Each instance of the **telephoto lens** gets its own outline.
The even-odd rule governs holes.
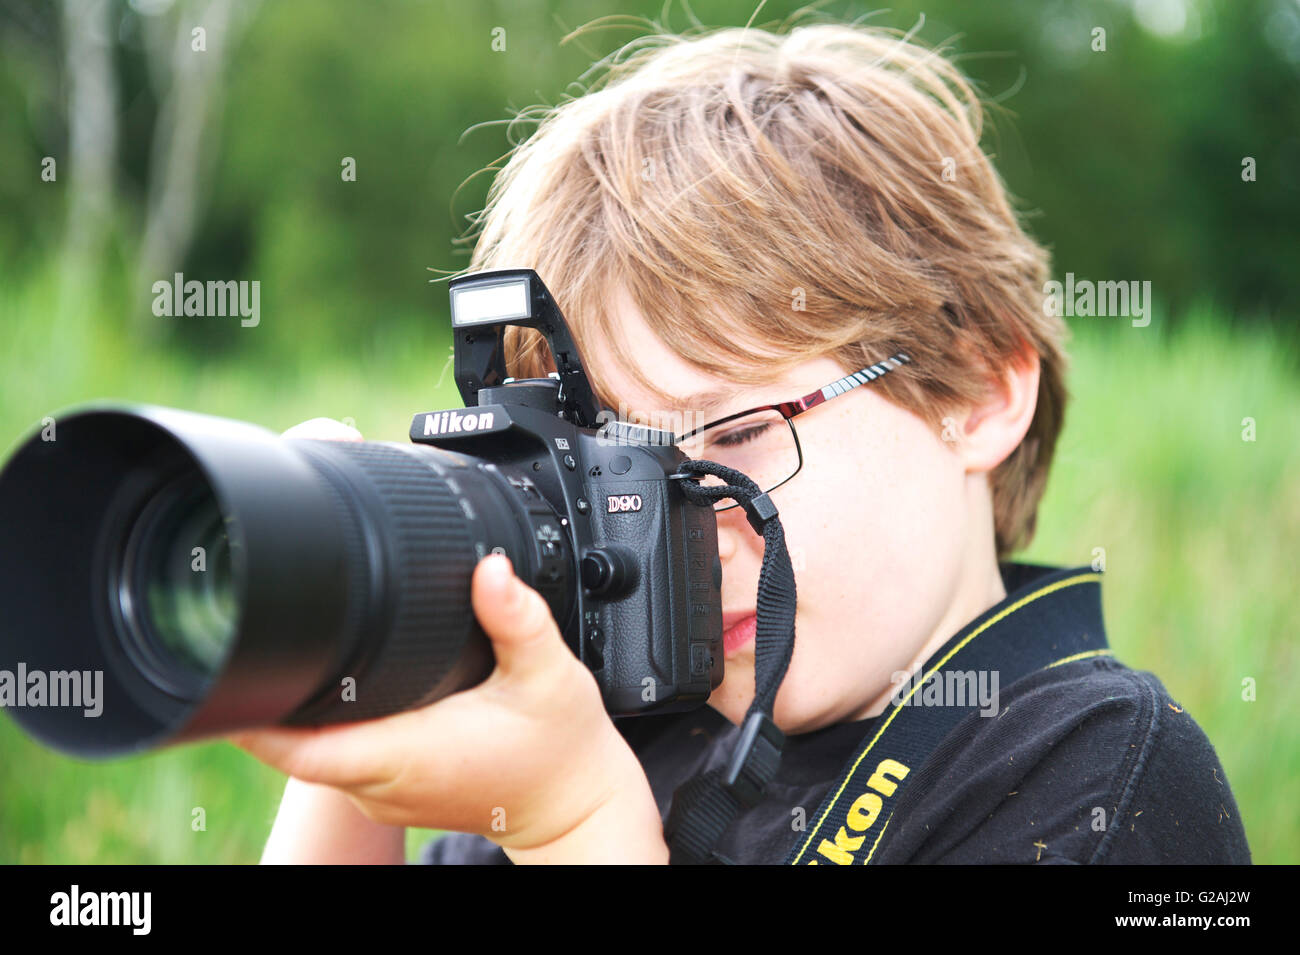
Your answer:
[[[478,560],[489,550],[510,555],[519,576],[542,592],[559,622],[570,614],[575,562],[561,537],[555,559],[542,568],[528,535],[542,517],[560,523],[544,502],[524,497],[496,465],[465,454],[418,444],[292,440],[242,422],[149,406],[95,406],[62,414],[18,447],[0,475],[0,671],[39,676],[44,691],[5,705],[24,731],[58,750],[88,758],[103,758],[257,726],[326,724],[372,718],[430,703],[484,680],[493,666],[491,647],[470,606],[470,578]],[[103,679],[96,713],[55,698],[70,686],[88,685]]]

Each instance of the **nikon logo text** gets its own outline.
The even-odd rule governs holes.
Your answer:
[[[642,499],[640,495],[622,495],[620,496],[607,496],[607,513],[625,512],[634,511],[640,511],[642,507]]]
[[[429,414],[425,416],[424,435],[431,435],[472,432],[490,430],[493,426],[494,414],[491,412],[462,414],[450,411],[445,411],[440,414]]]
[[[886,758],[880,761],[867,784],[867,790],[858,796],[848,810],[845,825],[841,826],[833,839],[822,839],[817,849],[817,853],[835,864],[850,865],[856,861],[855,856],[862,848],[868,833],[876,824],[884,807],[884,800],[893,796],[900,781],[909,774],[909,768],[895,760]],[[820,860],[813,858],[808,864],[819,864]]]

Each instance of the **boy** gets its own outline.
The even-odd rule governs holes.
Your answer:
[[[734,862],[1249,862],[1249,851],[1225,775],[1209,742],[1153,675],[1129,671],[1104,649],[1097,574],[998,562],[1029,539],[1065,408],[1063,323],[1042,307],[1047,254],[1020,229],[998,177],[979,147],[981,107],[965,81],[945,59],[881,29],[816,24],[785,35],[740,29],[632,46],[602,87],[557,108],[519,149],[494,183],[471,268],[535,267],[567,316],[598,395],[608,407],[716,419],[820,393],[827,399],[790,416],[803,464],[772,492],[797,572],[798,608],[793,658],[776,699],[774,719],[787,738],[779,771],[756,804],[742,807],[714,850]],[[243,733],[237,742],[292,775],[265,861],[402,861],[404,825],[457,830],[424,850],[428,862],[669,861],[662,825],[678,785],[727,761],[754,691],[754,618],[763,540],[735,507],[717,513],[727,675],[706,706],[691,713],[610,721],[588,672],[567,651],[539,596],[513,577],[505,558],[484,559],[473,576],[474,611],[493,640],[498,667],[486,684],[423,709],[356,726]],[[1020,679],[996,682],[1012,651],[999,649],[970,684],[989,705],[970,713],[938,698],[935,713],[957,714],[915,758],[890,759],[924,698],[905,689],[966,645],[1042,654]],[[535,332],[509,331],[510,374],[537,377],[551,370]],[[295,434],[356,439],[339,427],[312,421]],[[884,374],[843,378],[903,354]],[[845,779],[855,757],[868,772]]]

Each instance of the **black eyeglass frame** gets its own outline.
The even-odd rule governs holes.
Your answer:
[[[771,487],[759,489],[765,494],[789,482],[801,471],[803,463],[802,451],[797,432],[793,424],[793,418],[833,398],[878,379],[893,370],[911,362],[911,358],[904,351],[838,379],[802,397],[788,401],[751,408],[731,414],[673,438],[675,444],[698,434],[742,417],[768,411],[777,411],[790,429],[799,462],[794,471],[784,479]],[[734,501],[721,506],[715,505],[714,512],[722,512],[741,505]]]

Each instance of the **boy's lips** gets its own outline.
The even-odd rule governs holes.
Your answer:
[[[723,642],[725,655],[730,655],[753,641],[756,631],[756,617],[753,611],[747,611],[740,614],[728,614],[724,616],[724,625]]]

